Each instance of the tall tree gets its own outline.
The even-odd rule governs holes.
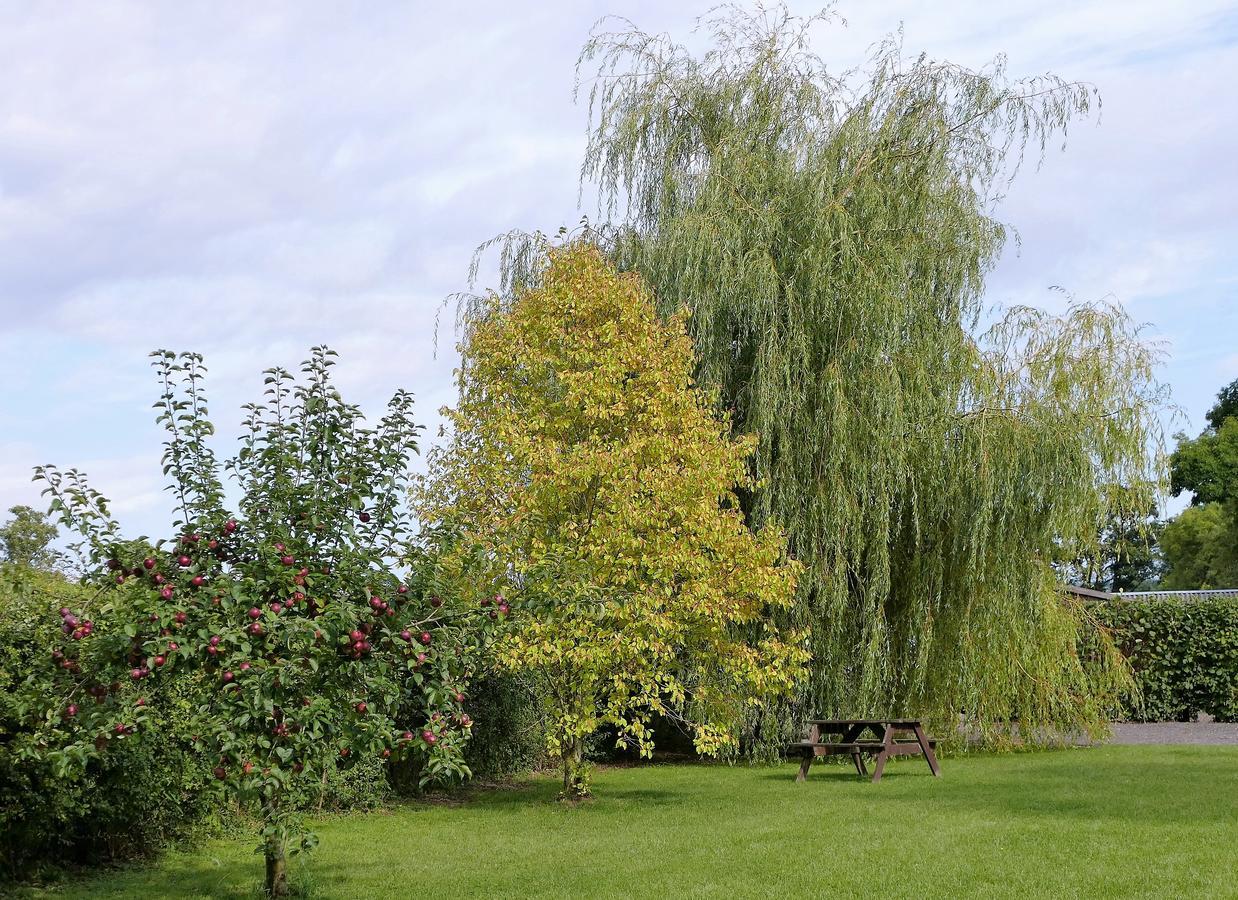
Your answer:
[[[1159,521],[1155,507],[1142,516],[1110,514],[1100,530],[1094,554],[1059,567],[1060,575],[1064,581],[1097,590],[1118,592],[1138,590],[1155,582],[1162,566],[1159,543],[1164,524]]]
[[[590,245],[572,244],[551,251],[544,285],[475,320],[462,350],[459,406],[446,414],[453,427],[453,445],[433,456],[423,517],[459,529],[459,562],[517,603],[519,627],[499,648],[506,667],[531,676],[546,707],[549,751],[562,762],[565,799],[588,794],[587,770],[581,765],[584,740],[603,724],[617,728],[620,744],[648,754],[654,745],[649,720],[656,714],[682,721],[701,753],[714,754],[733,744],[749,700],[786,691],[807,658],[799,641],[781,639],[768,628],[767,608],[788,604],[794,591],[795,564],[785,561],[783,540],[776,528],[748,531],[734,495],[755,440],[733,436],[692,380],[693,353],[680,316],[663,321],[638,276],[619,276]],[[758,641],[738,640],[734,629],[746,626],[760,633]]]
[[[1214,405],[1206,414],[1206,419],[1212,431],[1218,431],[1226,419],[1233,417],[1238,417],[1238,379],[1235,379],[1218,392],[1217,401]]]
[[[1191,590],[1225,588],[1238,588],[1238,525],[1219,502],[1188,507],[1164,525],[1160,544],[1166,570],[1160,586],[1167,590]]]
[[[759,486],[743,497],[751,522],[779,521],[805,568],[789,623],[812,628],[813,676],[798,703],[761,729],[773,743],[810,713],[915,712],[949,725],[963,708],[984,734],[1000,739],[1004,722],[1019,717],[1026,733],[1047,736],[1077,727],[1098,728],[1122,671],[1109,647],[1098,662],[1076,646],[1093,632],[1082,613],[1057,595],[1049,561],[1064,547],[1071,558],[1089,553],[1108,514],[1147,509],[1158,478],[1149,448],[1161,442],[1157,414],[1165,395],[1153,376],[1160,356],[1118,306],[1072,303],[1060,317],[1019,306],[983,328],[983,282],[1008,237],[993,208],[1028,147],[1041,152],[1095,102],[1091,88],[1050,76],[1010,80],[1002,56],[980,71],[904,54],[896,38],[880,44],[863,70],[836,74],[810,48],[810,34],[825,16],[802,21],[777,8],[746,15],[730,7],[705,23],[715,45],[702,56],[631,27],[596,31],[581,53],[582,70],[598,67],[589,87],[591,125],[581,181],[596,183],[609,222],[595,229],[621,269],[640,272],[667,313],[688,309],[702,383],[717,391],[737,430],[761,437],[751,465]],[[510,290],[538,276],[530,244],[516,239],[504,247],[505,286]],[[1115,510],[1103,485],[1125,485]]]
[[[1167,568],[1165,586],[1172,589],[1189,589],[1238,587],[1238,379],[1218,392],[1216,404],[1206,414],[1207,426],[1196,438],[1188,438],[1182,433],[1176,435],[1177,446],[1170,458],[1171,485],[1174,496],[1190,491],[1192,505],[1165,526],[1164,553]]]
[[[53,568],[59,561],[61,555],[51,546],[57,535],[57,527],[49,521],[47,515],[31,507],[19,505],[10,508],[11,518],[0,527],[0,560],[24,566],[43,569]]]

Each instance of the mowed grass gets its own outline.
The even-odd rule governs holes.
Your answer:
[[[839,765],[816,765],[806,783],[794,783],[795,766],[656,765],[599,770],[594,801],[571,809],[552,802],[557,788],[552,778],[537,778],[513,787],[474,790],[462,803],[414,803],[378,813],[325,819],[316,825],[323,843],[313,857],[292,866],[293,881],[311,897],[389,897],[1238,897],[1238,747],[1121,746],[1032,754],[951,756],[943,760],[944,778],[932,779],[921,759],[893,762],[881,784],[869,784]],[[262,867],[250,841],[216,841],[193,853],[169,853],[153,865],[108,873],[54,890],[64,897],[254,897]]]

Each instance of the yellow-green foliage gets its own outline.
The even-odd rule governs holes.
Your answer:
[[[769,606],[787,607],[793,595],[798,565],[786,559],[782,533],[770,526],[755,534],[746,527],[734,490],[752,487],[745,464],[756,439],[730,436],[730,423],[712,413],[713,402],[692,383],[694,357],[683,314],[663,320],[638,276],[617,274],[592,245],[573,243],[550,251],[542,285],[473,319],[462,353],[459,407],[446,413],[454,429],[453,446],[435,456],[422,499],[426,520],[439,520],[459,530],[455,565],[489,588],[501,590],[512,603],[515,626],[501,648],[501,665],[534,675],[547,704],[550,751],[565,762],[565,780],[574,779],[583,739],[604,723],[617,727],[620,743],[648,755],[653,745],[648,722],[654,713],[683,718],[690,725],[699,751],[714,754],[732,745],[746,705],[788,691],[807,658],[801,634],[781,636],[763,622]]]

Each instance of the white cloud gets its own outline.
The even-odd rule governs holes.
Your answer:
[[[465,15],[449,5],[373,3],[361,14],[324,2],[146,4],[120,0],[105,4],[4,7],[0,44],[7,73],[0,89],[0,508],[32,498],[28,465],[51,460],[88,468],[138,530],[156,531],[162,514],[152,380],[144,353],[159,346],[207,353],[213,411],[227,449],[243,402],[260,391],[260,370],[275,363],[294,368],[311,344],[329,342],[343,354],[338,371],[344,389],[375,414],[396,386],[414,390],[432,436],[439,406],[453,398],[453,312],[441,298],[463,287],[471,250],[482,240],[513,227],[552,229],[577,222],[576,187],[586,113],[570,100],[576,54],[592,22],[609,11],[701,46],[689,26],[715,4],[484,4]],[[860,61],[869,45],[903,20],[907,49],[978,66],[1005,50],[1013,73],[1057,72],[1097,83],[1106,100],[1100,123],[1077,123],[1067,151],[1025,171],[1000,211],[1024,236],[1023,252],[1004,259],[991,281],[993,301],[1058,302],[1045,288],[1058,283],[1084,298],[1113,293],[1173,343],[1171,379],[1196,418],[1234,368],[1235,316],[1238,175],[1229,156],[1237,135],[1229,90],[1238,77],[1237,22],[1228,2],[1161,3],[1103,0],[1057,5],[959,0],[949,3],[844,4],[850,26],[821,31],[820,52],[840,69]]]

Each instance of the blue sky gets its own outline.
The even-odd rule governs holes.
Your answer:
[[[463,287],[470,253],[480,241],[513,227],[551,229],[578,221],[577,176],[584,140],[585,110],[572,102],[573,65],[591,24],[609,12],[693,43],[691,24],[714,4],[637,2],[450,5],[285,3],[21,3],[0,1],[0,56],[7,64],[0,90],[0,509],[39,498],[30,467],[48,461],[87,469],[130,533],[162,533],[168,507],[158,466],[160,435],[149,410],[156,391],[145,354],[157,346],[206,353],[221,448],[232,442],[242,403],[259,395],[263,367],[296,364],[315,342],[339,350],[344,391],[375,413],[397,386],[413,389],[432,434],[437,408],[453,400],[450,310],[436,352],[434,334],[444,296]],[[1238,11],[1222,2],[857,2],[838,6],[848,25],[821,33],[818,50],[841,68],[860,62],[869,44],[903,23],[906,49],[977,67],[1003,51],[1014,74],[1054,73],[1097,84],[1104,102],[1099,118],[1073,126],[1066,150],[1022,171],[999,212],[1021,235],[989,280],[990,301],[1059,307],[1058,284],[1081,299],[1114,296],[1166,343],[1169,357],[1163,373],[1194,432],[1218,387],[1238,376],[1238,100]]]

